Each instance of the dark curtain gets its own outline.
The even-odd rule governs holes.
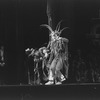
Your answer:
[[[6,72],[5,73],[5,79],[7,84],[12,84],[27,83],[27,74],[28,64],[26,67],[25,62],[26,62],[25,57],[25,49],[29,47],[38,48],[42,46],[45,46],[46,42],[47,44],[49,39],[48,35],[49,33],[46,28],[40,27],[41,24],[48,24],[47,13],[46,14],[47,4],[47,0],[0,0],[0,45],[4,45],[5,49],[6,66],[5,67]],[[77,0],[50,0],[52,12],[53,24],[54,29],[58,22],[63,19],[64,21],[62,24],[61,28],[67,26],[71,29],[69,30],[65,30],[61,35],[69,39],[69,51],[75,51],[75,49],[80,48],[84,51],[88,46],[87,47],[86,36],[85,38],[86,33],[89,33],[89,20],[90,22],[91,18],[95,18],[98,17],[98,11],[100,3],[98,0],[92,0],[94,1],[86,0],[81,0],[83,1]]]

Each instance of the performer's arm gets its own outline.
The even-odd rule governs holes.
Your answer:
[[[63,41],[68,43],[69,41],[70,40],[66,38],[62,38]]]
[[[32,49],[27,48],[25,51],[28,56],[29,57],[34,55],[35,49],[31,48]]]
[[[52,50],[50,56],[48,63],[50,65],[51,64],[54,57],[53,52]]]
[[[47,50],[50,46],[50,41],[47,46]]]

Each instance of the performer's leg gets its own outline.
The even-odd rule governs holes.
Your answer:
[[[49,74],[48,79],[50,81],[45,84],[47,85],[54,84],[54,80],[55,72],[56,60],[54,59],[51,64],[49,70]]]
[[[54,84],[54,79],[53,74],[51,69],[49,69],[49,74],[48,79],[49,81],[44,85],[50,85]]]
[[[61,58],[59,58],[59,59],[56,66],[55,73],[56,75],[55,76],[56,84],[61,84],[61,82],[65,80],[64,76],[61,72],[60,70],[63,68],[63,63]]]
[[[48,79],[50,80],[54,80],[53,73],[52,69],[49,70],[49,75]]]
[[[48,79],[48,74],[47,76],[48,71],[47,71],[45,59],[44,61],[43,59],[42,66],[43,77],[43,81],[47,81]]]

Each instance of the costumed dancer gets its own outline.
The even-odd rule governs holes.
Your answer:
[[[48,48],[49,48],[51,53],[49,59],[47,66],[49,68],[48,75],[48,82],[44,85],[50,85],[55,83],[56,84],[62,84],[62,81],[66,80],[68,77],[68,66],[69,68],[68,61],[68,42],[69,40],[65,38],[61,37],[60,36],[63,30],[69,27],[66,27],[61,30],[60,29],[60,25],[61,21],[60,21],[57,26],[56,28],[57,29],[53,31],[51,27],[50,26],[45,24],[44,24],[40,26],[44,26],[47,27],[50,31],[50,35],[51,39],[47,47]]]
[[[33,57],[34,61],[34,85],[41,85],[42,84],[41,81],[40,76],[40,72],[41,68],[40,65],[42,58],[40,50],[36,50],[32,48],[33,49],[26,49],[26,52],[28,55],[29,58],[30,56]]]

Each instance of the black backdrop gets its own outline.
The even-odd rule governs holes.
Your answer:
[[[3,43],[5,47],[6,59],[6,67],[5,65],[6,74],[5,72],[6,80],[7,84],[20,84],[18,83],[23,82],[26,80],[25,75],[26,72],[24,64],[24,58],[25,54],[24,50],[28,47],[38,48],[42,46],[46,43],[48,42],[48,30],[45,28],[41,28],[40,25],[46,23],[47,25],[46,5],[47,1],[45,0],[0,0],[0,40],[2,45]],[[90,32],[89,27],[90,29],[90,22],[91,18],[97,18],[99,14],[98,15],[99,9],[98,11],[100,4],[99,0],[73,0],[51,0],[52,2],[53,13],[54,15],[53,16],[55,20],[55,25],[62,19],[64,19],[64,22],[63,22],[61,27],[67,26],[71,28],[69,30],[65,30],[62,34],[62,36],[64,36],[68,38],[70,42],[69,43],[69,50],[70,52],[75,50],[75,49],[79,48],[83,50],[87,49],[87,41],[85,35]]]

